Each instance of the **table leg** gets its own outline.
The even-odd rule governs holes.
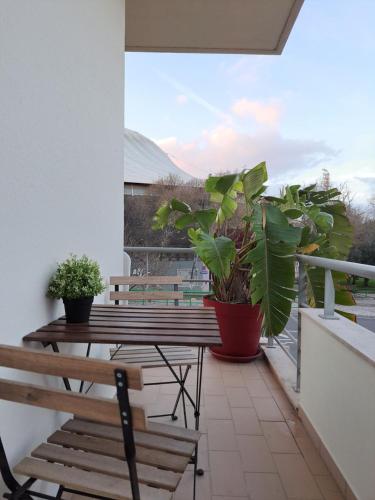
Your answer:
[[[71,387],[69,379],[65,377],[63,377],[63,380],[66,390],[70,391],[72,390]],[[59,353],[60,352],[58,348],[58,346],[56,342],[51,342],[51,345],[52,349],[55,353]]]
[[[186,396],[192,405],[194,409],[195,412],[196,410],[196,406],[194,401],[188,391],[187,391],[183,382],[183,380],[181,380],[171,364],[169,362],[162,351],[157,344],[155,347],[161,357],[179,385],[181,390]]]
[[[88,343],[86,353],[86,358],[89,358],[90,356],[91,347],[91,343]],[[79,389],[79,393],[82,393],[84,385],[85,380],[81,380]]]
[[[203,368],[203,364],[204,348],[199,346],[198,351],[198,357],[196,385],[196,391],[195,414],[194,412],[195,420],[195,429],[199,431],[200,416],[201,394],[202,384]],[[197,475],[202,476],[204,473],[203,469],[198,468],[198,442],[196,445],[194,460],[194,492],[195,490],[195,476]]]

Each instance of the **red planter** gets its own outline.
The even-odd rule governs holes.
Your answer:
[[[222,303],[205,296],[203,302],[205,307],[214,307],[219,325],[223,346],[211,348],[212,355],[219,359],[234,362],[248,362],[256,358],[262,354],[259,346],[262,318],[259,305]]]

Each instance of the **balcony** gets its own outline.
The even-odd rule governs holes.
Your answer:
[[[199,462],[206,472],[197,482],[197,500],[248,499],[252,500],[323,499],[340,499],[345,497],[317,450],[315,445],[265,359],[246,365],[234,365],[215,360],[210,354],[206,353],[203,377],[203,395],[201,417],[201,430],[203,434],[200,441]],[[161,389],[147,388],[137,401],[145,404],[149,412],[158,413],[174,404],[176,389],[172,386],[165,386]],[[192,484],[192,471],[187,471],[175,495],[175,500],[187,500],[191,498]],[[146,381],[157,381],[165,375],[164,369],[147,370]],[[194,385],[195,377],[193,372],[189,377],[188,384]],[[174,425],[181,425],[183,415],[180,411],[179,418]]]
[[[201,453],[211,481],[206,477],[200,480],[202,498],[220,499],[224,496],[255,499],[264,498],[332,499],[347,498],[370,499],[369,493],[372,487],[371,467],[375,462],[375,450],[373,416],[375,411],[374,368],[375,333],[335,313],[334,298],[330,274],[332,270],[370,278],[375,275],[374,267],[331,260],[300,256],[299,301],[293,312],[296,341],[291,348],[279,339],[262,339],[265,358],[248,365],[233,365],[217,361],[207,352],[203,388],[203,432]],[[187,304],[191,303],[190,287],[200,287],[199,264],[193,260],[189,249],[129,248],[125,248],[138,268],[152,273],[161,268],[183,274]],[[304,302],[304,264],[326,268],[325,310],[311,309]],[[150,390],[145,402],[154,410],[172,397],[164,388],[159,394]],[[227,463],[236,461],[238,474],[226,478]],[[190,484],[187,476],[186,482],[181,485],[181,491]],[[352,312],[360,313],[361,307],[355,306]],[[365,313],[375,316],[368,306]]]

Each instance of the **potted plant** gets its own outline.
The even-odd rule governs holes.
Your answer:
[[[188,229],[189,239],[200,259],[209,268],[213,281],[213,296],[205,298],[204,303],[215,307],[223,343],[223,347],[212,349],[214,356],[233,361],[248,361],[259,354],[259,341],[261,333],[266,336],[276,336],[282,332],[289,318],[293,301],[296,296],[295,284],[296,264],[295,254],[299,253],[343,259],[347,257],[352,242],[352,229],[346,215],[345,205],[339,198],[340,193],[335,189],[320,191],[313,185],[304,188],[298,185],[285,187],[279,197],[267,196],[265,183],[268,178],[266,164],[263,162],[253,168],[240,173],[220,176],[210,176],[205,183],[205,189],[210,195],[212,208],[194,211],[185,202],[174,199],[163,204],[155,214],[153,229],[161,229],[169,224],[178,230]],[[323,301],[324,270],[309,268],[307,272],[309,301],[312,306],[321,306]],[[349,290],[337,290],[336,303],[352,304],[353,300]],[[333,276],[336,282],[343,277],[337,274]]]
[[[85,254],[80,259],[75,255],[71,255],[71,257],[59,264],[56,271],[49,282],[48,293],[50,297],[58,299],[62,298],[65,307],[66,319],[67,323],[79,323],[88,322],[94,297],[105,290],[105,285],[101,276],[99,266],[97,262],[89,259]]]

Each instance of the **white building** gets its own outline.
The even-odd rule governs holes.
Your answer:
[[[128,195],[143,195],[148,186],[168,177],[180,178],[183,181],[193,180],[192,176],[177,166],[165,152],[154,142],[138,132],[126,128],[124,131],[124,192]]]

